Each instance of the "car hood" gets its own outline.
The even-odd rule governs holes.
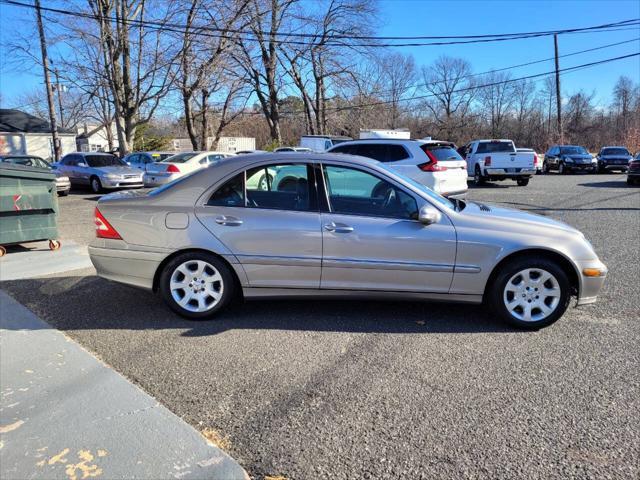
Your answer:
[[[129,167],[123,166],[111,166],[107,167],[95,167],[95,169],[105,173],[122,175],[123,174],[141,174],[140,170]]]
[[[553,235],[550,231],[561,232],[573,235],[573,234],[582,235],[580,231],[562,222],[540,215],[527,212],[520,210],[507,208],[491,204],[487,204],[474,202],[468,202],[466,206],[460,213],[465,219],[479,221],[486,225],[488,223],[498,230],[504,229],[510,231],[519,231],[529,232],[535,235],[539,235],[541,231],[545,231]]]
[[[576,160],[591,160],[593,157],[589,154],[564,154],[560,156],[563,158],[570,158]]]

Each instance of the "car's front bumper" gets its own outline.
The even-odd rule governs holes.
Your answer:
[[[56,188],[57,192],[65,192],[70,190],[71,186],[70,180],[67,179],[65,182],[65,180],[61,181],[56,180]]]
[[[568,169],[575,171],[592,171],[596,169],[597,165],[593,163],[565,163],[565,167]]]
[[[612,170],[627,171],[629,166],[626,164],[605,163],[600,163],[600,168],[606,170]]]
[[[129,188],[139,188],[143,187],[143,182],[141,177],[134,178],[130,179],[112,179],[105,177],[101,177],[100,180],[101,184],[104,189]]]
[[[599,260],[591,260],[587,261],[580,261],[576,262],[576,265],[579,270],[579,279],[580,283],[577,306],[589,304],[596,302],[599,293],[605,281],[608,270],[606,266]],[[592,275],[596,272],[600,273],[597,275]],[[591,272],[588,274],[585,272]]]

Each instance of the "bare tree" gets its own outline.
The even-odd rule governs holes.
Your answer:
[[[393,129],[398,128],[401,113],[400,100],[405,95],[417,77],[415,63],[412,56],[395,52],[384,56],[379,60],[382,92],[380,96],[388,102],[389,116],[387,126]]]
[[[504,121],[515,100],[513,84],[510,80],[510,74],[502,72],[493,72],[484,76],[480,82],[484,86],[479,89],[479,99],[483,112],[489,117],[491,136],[495,138],[503,127]]]
[[[423,67],[422,73],[425,84],[425,89],[432,98],[425,104],[433,115],[437,129],[448,138],[456,138],[456,134],[463,125],[471,109],[471,105],[476,93],[473,80],[471,76],[471,65],[467,60],[445,56],[440,56],[430,67]]]

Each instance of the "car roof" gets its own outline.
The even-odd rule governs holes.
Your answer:
[[[443,140],[407,139],[383,138],[372,138],[370,139],[358,139],[342,142],[332,147],[333,148],[345,145],[360,143],[384,143],[403,144],[409,142],[419,144],[421,145],[426,144],[438,144],[455,145],[454,142]]]
[[[0,154],[0,158],[38,158],[42,159],[43,158],[37,155],[21,154]]]
[[[622,148],[626,150],[628,150],[627,147],[623,146],[617,146],[613,145],[611,146],[605,146],[601,147],[602,149],[609,148]]]

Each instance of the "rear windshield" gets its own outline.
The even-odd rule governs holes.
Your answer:
[[[573,154],[578,155],[588,154],[588,153],[584,147],[576,146],[567,146],[565,147],[560,147],[560,153],[562,154],[569,155]]]
[[[175,154],[167,153],[152,153],[151,156],[152,158],[155,162],[162,161],[174,155]]]
[[[604,148],[602,152],[603,155],[622,155],[626,156],[630,155],[629,151],[625,148]]]
[[[513,143],[509,141],[493,141],[491,142],[482,142],[478,144],[478,148],[476,153],[492,153],[507,152],[512,153],[515,151]]]
[[[4,162],[40,168],[51,169],[51,167],[48,163],[41,159],[37,157],[5,157],[0,160]]]
[[[442,145],[432,145],[426,144],[421,146],[421,149],[426,152],[430,152],[438,161],[458,161],[463,160],[456,150],[452,146]]]
[[[93,168],[97,168],[115,166],[124,166],[128,164],[113,155],[87,155],[83,157],[87,165]]]
[[[161,160],[162,162],[173,163],[184,163],[199,154],[196,152],[188,152],[186,153],[182,153],[171,156]]]

